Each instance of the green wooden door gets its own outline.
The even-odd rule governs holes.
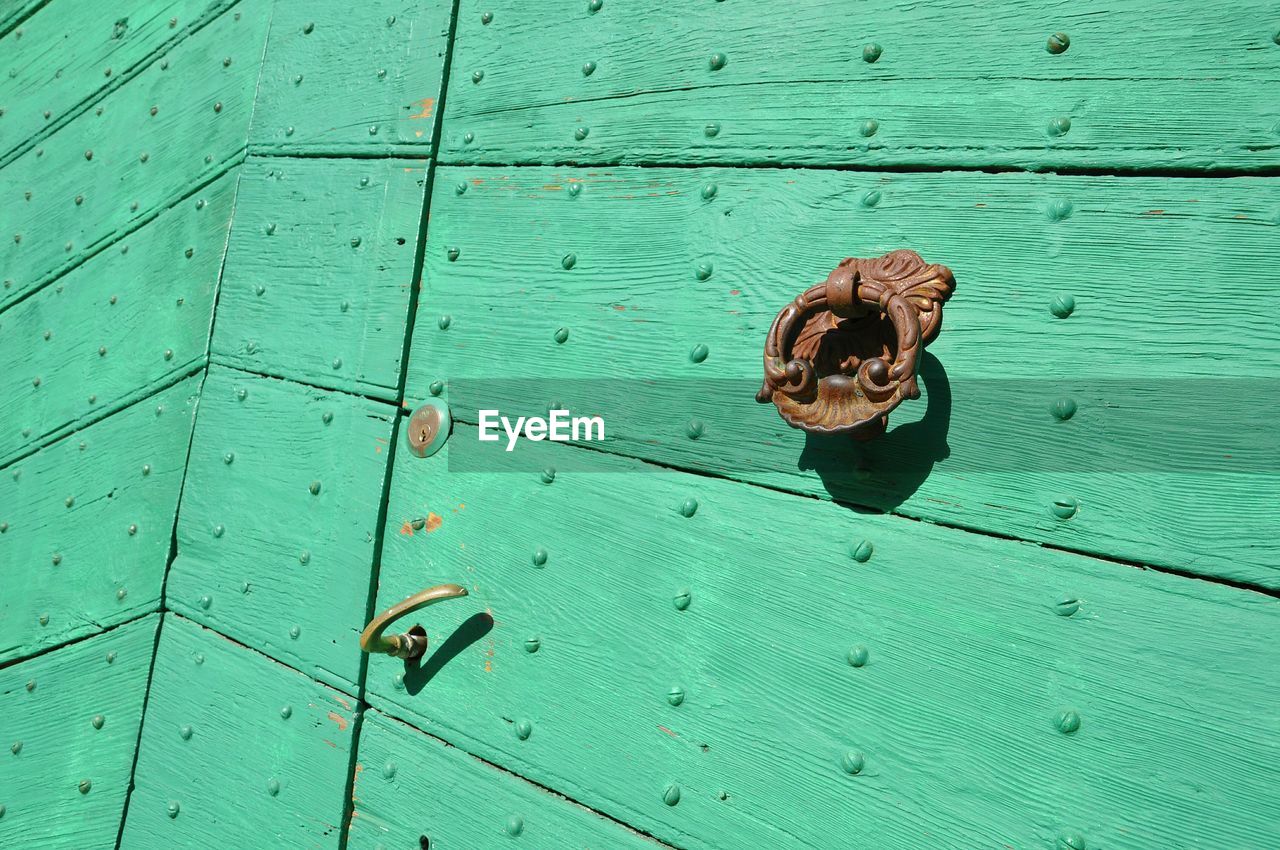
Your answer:
[[[567,2],[179,2],[48,0],[0,7],[0,198],[0,363],[0,729],[0,847],[642,848],[1269,848],[1280,845],[1277,605],[1279,459],[1271,436],[1280,367],[1271,261],[1280,245],[1274,10],[1254,1],[1194,10],[1180,2],[939,4]],[[900,247],[952,268],[958,287],[919,371],[924,396],[892,413],[889,433],[868,443],[806,435],[756,401],[764,339],[777,312],[847,256],[872,257]],[[409,594],[451,582],[469,593],[397,623],[423,625],[432,646],[419,661],[360,652],[364,625]],[[604,439],[484,441],[486,409],[516,419],[554,409],[603,418]],[[423,403],[447,404],[453,426],[440,451],[422,458],[409,446],[410,417]]]

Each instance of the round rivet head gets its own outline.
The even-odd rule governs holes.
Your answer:
[[[1050,510],[1053,515],[1060,519],[1069,519],[1075,516],[1079,508],[1079,504],[1077,500],[1071,497],[1061,497],[1054,500],[1050,506]]]
[[[221,524],[218,524],[213,527],[212,532],[214,536],[218,538],[222,537],[225,532],[225,526]]]
[[[679,803],[681,796],[681,790],[678,784],[671,783],[664,790],[662,797],[664,803],[669,806],[675,806]]]
[[[92,787],[92,781],[89,779],[82,779],[79,783],[78,787],[81,794],[88,794]]]
[[[202,609],[208,610],[211,606],[212,600],[210,595],[203,595],[199,598],[198,603]]]
[[[130,524],[127,529],[129,536],[135,536],[138,530],[138,526],[135,524]]]
[[[1278,30],[1273,34],[1272,39],[1275,44],[1280,45],[1280,30]]]
[[[1054,606],[1054,610],[1059,616],[1068,617],[1072,616],[1079,610],[1081,603],[1079,599],[1073,595],[1064,595],[1058,599]]]
[[[314,22],[308,22],[303,26],[303,30],[304,34],[311,34],[314,29]]]
[[[690,361],[694,363],[701,363],[706,360],[709,354],[708,346],[704,344],[699,343],[692,348],[689,354]]]
[[[441,315],[438,320],[438,326],[441,330],[445,330],[450,327],[452,320],[451,316],[447,315]]]
[[[267,782],[266,789],[269,795],[274,797],[278,795],[281,789],[281,784],[277,779],[273,778]]]
[[[29,693],[35,691],[37,684],[34,679],[32,680],[28,680],[25,685],[25,688]]]
[[[127,589],[123,588],[118,588],[116,594],[118,600],[123,601],[127,596]]]
[[[1066,294],[1060,294],[1053,299],[1050,305],[1050,311],[1056,318],[1065,319],[1072,315],[1076,306],[1073,296]]]
[[[190,739],[193,734],[193,728],[189,725],[184,725],[180,727],[179,732],[180,737],[185,741]]]
[[[849,649],[847,656],[848,664],[853,667],[858,668],[865,666],[869,659],[869,652],[866,646],[860,645],[855,645]]]
[[[725,54],[717,52],[712,54],[709,59],[709,66],[711,70],[716,71],[722,69],[727,63],[727,57]]]
[[[588,61],[582,65],[582,71],[583,75],[588,77],[593,74],[597,67],[597,63],[593,61]]]
[[[84,151],[85,160],[92,160],[93,156],[93,151],[91,149]]]
[[[870,63],[874,63],[882,56],[882,47],[877,43],[869,43],[863,47],[862,57],[865,62]]]
[[[532,557],[533,566],[541,568],[546,565],[549,555],[547,550],[543,547],[537,547],[534,551]]]
[[[286,720],[290,718],[292,714],[292,710],[291,706],[286,704],[281,707],[279,711],[281,718]]]
[[[431,383],[428,388],[429,391],[432,396],[439,396],[444,390],[444,383],[438,380]]]
[[[1050,220],[1055,221],[1061,221],[1071,217],[1073,210],[1073,206],[1069,200],[1063,199],[1056,199],[1049,204],[1047,210],[1047,215]]]
[[[872,208],[878,205],[882,199],[882,192],[877,189],[873,189],[866,192],[863,196],[861,201],[864,207]]]
[[[74,497],[70,496],[64,500],[64,506],[71,509],[74,505],[75,501]]]
[[[526,720],[518,720],[515,725],[515,733],[520,740],[526,740],[530,737],[532,730],[532,725],[530,721]]]
[[[62,556],[58,553],[54,553],[51,558],[51,561],[54,566],[58,566],[62,561]]]
[[[307,565],[311,558],[311,553],[307,550],[303,549],[300,553],[298,559],[301,565]]]
[[[534,636],[527,638],[524,642],[524,647],[526,652],[531,654],[537,652],[540,648],[540,638]]]
[[[675,686],[668,691],[666,697],[667,701],[673,706],[679,706],[685,701],[685,692],[681,687]]]
[[[571,197],[577,197],[582,192],[582,184],[579,182],[571,182],[568,187],[568,192]]]
[[[289,634],[291,639],[297,640],[300,635],[300,627],[294,624],[289,630]]]
[[[368,134],[372,136],[377,134],[378,130],[378,125],[370,125],[368,129]]]
[[[196,652],[192,657],[193,662],[197,665],[202,665],[205,660],[205,656],[201,653]]]
[[[473,83],[479,84],[484,78],[484,70],[476,70],[472,75]]]
[[[721,127],[720,123],[716,122],[709,122],[704,127],[704,135],[708,138],[715,138],[720,133]]]
[[[1087,843],[1083,835],[1077,832],[1070,831],[1059,834],[1056,844],[1056,850],[1087,850]]]
[[[482,13],[481,17],[481,21],[483,25],[487,25],[491,23],[494,17],[492,12],[487,11]]]
[[[404,673],[396,673],[393,677],[393,687],[397,690],[404,690],[405,687],[404,682]]]
[[[695,514],[698,509],[698,501],[691,497],[684,500],[679,507],[679,513],[686,518],[691,517]]]
[[[1048,125],[1048,133],[1052,136],[1062,136],[1067,134],[1071,128],[1071,121],[1069,117],[1062,116],[1051,119]]]
[[[394,778],[397,771],[397,767],[396,763],[392,761],[389,761],[384,764],[382,771],[383,778],[390,780]]]
[[[430,399],[420,406],[410,417],[407,429],[407,438],[410,451],[415,457],[424,458],[435,454],[448,438],[451,427],[451,418],[447,404],[437,399]]]
[[[716,184],[705,184],[701,191],[701,195],[704,200],[711,200],[717,195],[718,189]]]
[[[506,832],[512,836],[518,836],[523,832],[524,826],[524,822],[522,817],[518,815],[510,815],[507,819],[505,826]]]
[[[854,544],[851,548],[850,553],[852,558],[859,563],[865,563],[870,559],[874,551],[874,546],[869,540],[863,540]]]
[[[322,486],[320,481],[314,479],[308,486],[308,491],[313,495],[318,495],[321,490]]]
[[[456,261],[460,255],[460,250],[456,247],[451,247],[446,250],[446,255],[449,262],[456,262]]]
[[[579,141],[585,140],[589,134],[591,128],[584,126],[580,126],[575,129],[574,134],[575,139]]]
[[[556,476],[556,470],[553,468],[545,468],[540,474],[540,480],[545,484],[549,485],[555,482]]]
[[[219,100],[219,102],[215,102],[213,109],[214,109],[215,113],[220,113],[222,110],[222,104]]]
[[[1046,46],[1046,50],[1052,54],[1060,54],[1066,51],[1070,45],[1070,38],[1066,33],[1058,32],[1053,34],[1047,39]]]
[[[564,256],[561,261],[561,265],[563,269],[568,270],[573,269],[576,264],[576,254],[570,253]]]
[[[865,766],[865,758],[863,754],[859,752],[851,751],[843,754],[840,760],[840,766],[845,773],[852,775],[856,775],[861,773]]]
[[[1081,723],[1081,719],[1078,713],[1072,710],[1064,710],[1057,715],[1055,719],[1055,725],[1058,730],[1064,734],[1070,735],[1079,730]]]
[[[460,182],[455,185],[455,194],[460,196],[466,193],[467,189],[467,184],[464,182]]]
[[[1061,421],[1065,421],[1071,419],[1077,411],[1077,405],[1075,401],[1069,398],[1063,398],[1054,402],[1051,408],[1052,415],[1057,419]]]
[[[555,330],[554,337],[555,341],[559,344],[564,344],[569,337],[569,329],[562,327]]]
[[[235,459],[235,452],[229,451],[223,454],[223,460],[224,464],[229,465],[233,463]]]
[[[475,138],[474,133],[470,132],[466,132],[463,136],[463,140],[464,144],[471,144]]]
[[[10,750],[12,754],[17,755],[21,752],[23,745],[22,741],[16,741],[11,744]]]
[[[674,595],[673,600],[674,607],[678,610],[683,611],[688,609],[691,603],[691,591],[688,589],[681,589]]]
[[[102,729],[105,721],[104,715],[99,714],[93,716],[90,721],[93,728],[97,730]]]
[[[593,14],[599,12],[603,6],[603,0],[589,0],[588,7],[588,11]]]
[[[689,421],[686,426],[686,435],[691,439],[698,439],[705,434],[705,424],[700,420],[695,419]]]
[[[868,119],[859,126],[859,133],[864,137],[870,137],[876,134],[878,130],[878,122],[874,119]]]
[[[180,803],[174,799],[168,802],[167,811],[168,817],[175,818],[180,814]]]
[[[49,622],[49,617],[47,614],[43,614],[38,617],[38,621],[41,626],[47,626]]]
[[[713,265],[708,262],[704,262],[697,265],[695,269],[695,278],[701,281],[704,281],[710,278],[713,272]]]

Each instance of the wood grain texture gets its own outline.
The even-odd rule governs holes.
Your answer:
[[[0,463],[146,395],[203,364],[207,356],[214,302],[234,204],[237,173],[232,172],[72,271],[55,285],[47,287],[0,316],[0,362],[11,365],[0,377]]]
[[[95,637],[0,670],[0,711],[4,716],[5,752],[0,764],[0,846],[79,850],[114,849],[130,781],[159,617],[154,614]]]
[[[598,815],[473,758],[463,752],[376,711],[365,712],[359,738],[359,760],[353,791],[355,805],[347,846],[355,850],[391,847],[421,848],[424,836],[433,850],[464,850],[502,846],[506,840],[519,838],[521,847],[567,850],[571,848],[655,848],[660,845]]]
[[[178,554],[169,572],[167,604],[177,611],[331,685],[355,694],[359,680],[360,654],[358,638],[364,626],[376,532],[395,408],[349,396],[214,366],[205,383],[178,524]]]
[[[245,0],[191,37],[46,140],[0,170],[0,198],[4,205],[4,238],[0,240],[0,267],[3,278],[0,309],[85,259],[97,249],[154,217],[157,212],[229,168],[243,155],[270,8],[268,0]]]
[[[443,81],[443,65],[453,4],[447,0],[414,3],[403,0],[374,0],[354,5],[340,0],[321,0],[307,3],[277,3],[272,20],[250,142],[251,149],[310,154],[383,151],[429,155]]]
[[[25,143],[76,110],[84,108],[105,91],[120,84],[145,63],[153,60],[197,28],[225,10],[235,0],[167,0],[105,4],[91,0],[59,0],[56,6],[45,6],[0,39],[0,51],[8,56],[10,72],[0,80],[0,164],[6,161]]]
[[[251,158],[245,165],[218,309],[212,350],[217,361],[255,371],[394,401],[399,380],[426,166],[423,161],[393,160]]]
[[[94,633],[158,608],[199,390],[199,378],[189,378],[84,430],[71,435],[0,471],[0,618],[0,662]]]
[[[1207,575],[1279,588],[1276,455],[1267,424],[1279,407],[1280,350],[1269,314],[1280,308],[1280,297],[1265,282],[1280,241],[1278,185],[1269,179],[1185,180],[958,174],[873,175],[792,169],[585,169],[448,167],[438,173],[406,393],[424,398],[432,382],[471,379],[467,405],[455,404],[454,418],[475,422],[475,406],[545,408],[556,397],[577,412],[599,412],[608,424],[606,450],[927,519]],[[847,256],[872,257],[903,246],[951,267],[959,284],[922,375],[927,398],[904,406],[890,418],[901,431],[872,443],[811,439],[786,425],[771,406],[756,404],[764,340],[775,313]],[[1052,513],[1056,499],[1075,499],[1079,512],[1065,521]],[[1074,417],[1060,422],[1051,412],[1063,398],[1079,404]],[[1051,311],[1058,299],[1071,298],[1075,313],[1062,320]],[[693,419],[706,426],[696,441],[686,430]],[[704,363],[689,356],[698,344],[708,347]]]
[[[1280,152],[1276,126],[1280,111],[1267,93],[1280,71],[1274,12],[1260,0],[1193,9],[1176,0],[1002,3],[996,8],[960,0],[906,6],[886,0],[849,5],[835,0],[779,4],[605,2],[594,13],[589,3],[539,4],[462,0],[439,160],[448,163],[746,163],[1114,168],[1254,169],[1276,166]],[[1069,36],[1069,49],[1055,56],[1046,45],[1055,32]]]
[[[349,699],[288,668],[174,614],[167,614],[162,627],[129,808],[120,846],[124,848],[337,847],[346,788],[354,712]]]
[[[432,583],[462,582],[472,596],[436,607],[421,620],[436,648],[474,611],[490,611],[496,626],[443,665],[429,659],[419,674],[386,657],[370,659],[370,703],[466,750],[680,847],[1050,847],[1148,848],[1152,846],[1270,848],[1280,840],[1274,787],[1280,712],[1270,672],[1280,660],[1273,634],[1280,603],[1264,595],[884,515],[863,515],[832,504],[704,476],[649,472],[641,461],[610,457],[611,471],[557,474],[549,485],[538,474],[451,471],[449,456],[476,431],[459,425],[442,452],[428,459],[397,455],[380,580],[380,606]],[[401,535],[400,523],[429,509],[442,518],[429,534]],[[581,448],[534,443],[544,465],[558,469]]]

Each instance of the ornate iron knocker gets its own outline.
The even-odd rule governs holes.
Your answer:
[[[904,400],[920,397],[917,375],[921,351],[940,331],[943,304],[956,288],[952,272],[945,266],[927,263],[914,251],[901,249],[873,259],[849,258],[838,264],[825,282],[810,287],[779,313],[769,331],[764,350],[764,383],[756,397],[760,403],[774,403],[783,419],[794,427],[818,434],[846,433],[865,440],[885,432],[888,413]]]

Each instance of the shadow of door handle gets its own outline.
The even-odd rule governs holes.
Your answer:
[[[764,349],[764,384],[755,398],[762,403],[772,402],[788,425],[821,435],[845,433],[865,440],[884,432],[889,412],[906,399],[918,398],[917,372],[922,348],[934,339],[940,330],[943,304],[956,288],[954,278],[947,266],[928,264],[915,252],[903,248],[873,259],[849,258],[840,263],[823,283],[810,287],[779,313],[769,330]]]
[[[406,615],[444,600],[468,596],[467,590],[456,584],[444,584],[420,591],[388,609],[368,623],[360,638],[360,647],[366,653],[382,653],[405,659],[414,659],[422,656],[427,648],[428,641],[425,629],[420,625],[415,624],[406,632],[384,637],[385,630],[396,620]]]

